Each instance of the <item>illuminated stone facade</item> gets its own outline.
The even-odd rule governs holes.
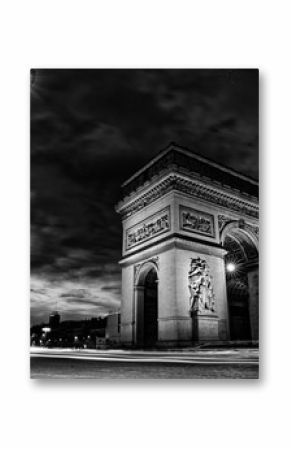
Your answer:
[[[258,340],[258,296],[257,291],[258,249],[258,186],[257,182],[180,147],[173,143],[123,184],[123,199],[115,208],[122,217],[123,227],[122,282],[121,343],[128,346],[187,346],[198,342],[231,340],[231,334],[225,263],[232,251],[238,252],[233,242],[237,244],[243,256],[243,270],[246,266],[249,283],[248,294],[251,334],[251,339]],[[152,325],[153,338],[147,337],[145,326],[151,324],[156,321],[156,333]],[[238,300],[234,289],[232,310],[237,314]],[[237,319],[232,323],[244,322]]]

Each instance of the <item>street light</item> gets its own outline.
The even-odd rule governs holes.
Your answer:
[[[226,266],[226,270],[231,273],[235,271],[236,269],[236,265],[233,263],[228,263]]]

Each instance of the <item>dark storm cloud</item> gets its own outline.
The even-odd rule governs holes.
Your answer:
[[[120,301],[120,269],[118,264],[121,254],[121,220],[114,211],[114,206],[120,198],[120,184],[171,141],[175,141],[217,161],[225,164],[254,177],[258,175],[258,73],[254,70],[34,70],[32,74],[31,99],[31,170],[32,276],[39,289],[46,285],[47,305],[54,301],[56,296],[68,293],[65,289],[74,287],[81,288],[94,284],[99,292],[106,293],[110,311],[110,297]],[[38,320],[43,310],[46,314],[45,293],[33,293],[33,314]],[[85,310],[75,308],[71,313],[82,315]]]
[[[112,286],[106,286],[102,287],[102,290],[109,291],[116,291],[120,292],[120,287]]]

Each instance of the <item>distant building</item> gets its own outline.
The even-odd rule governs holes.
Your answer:
[[[59,327],[60,321],[60,316],[58,312],[56,310],[49,315],[49,327],[50,325],[51,329],[55,329]]]
[[[54,347],[73,347],[96,348],[96,344],[101,347],[101,341],[105,342],[105,332],[106,318],[99,317],[83,320],[70,320],[60,321],[60,315],[56,312],[52,312],[49,317],[49,323],[44,323],[32,326],[30,331],[31,337],[31,345]]]
[[[108,315],[106,319],[106,329],[105,334],[106,342],[110,345],[117,345],[120,343],[121,329],[121,314],[119,313],[115,313]]]

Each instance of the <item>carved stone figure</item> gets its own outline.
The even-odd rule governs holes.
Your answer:
[[[190,268],[188,275],[188,280],[189,284],[188,286],[190,294],[189,302],[190,304],[190,313],[195,312],[199,312],[208,311],[215,312],[215,300],[213,290],[212,281],[211,277],[209,273],[209,268],[205,260],[199,258],[192,258]]]

